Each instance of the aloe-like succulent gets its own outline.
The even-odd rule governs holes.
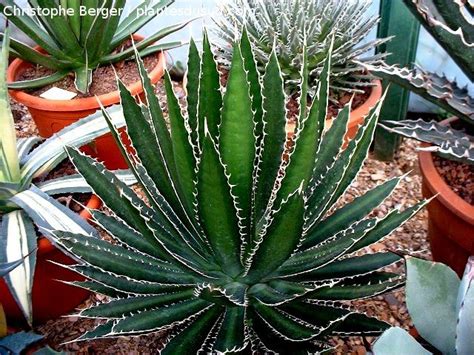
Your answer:
[[[55,229],[62,229],[74,232],[95,233],[94,229],[71,210],[49,196],[67,193],[90,193],[91,189],[80,175],[72,175],[34,184],[32,180],[45,176],[67,157],[63,145],[80,147],[107,133],[109,128],[99,113],[84,119],[64,129],[52,137],[44,141],[37,137],[17,139],[6,86],[6,65],[8,64],[9,28],[3,42],[0,64],[0,274],[5,280],[28,321],[32,323],[31,293],[34,277],[37,243],[37,229],[46,234]],[[120,107],[116,106],[111,109],[115,124],[121,126],[125,123],[120,113]],[[122,171],[118,174],[123,181],[132,184],[135,180],[129,171]]]
[[[332,54],[331,87],[336,90],[356,91],[370,84],[373,77],[365,73],[365,69],[354,61],[359,60],[369,64],[376,64],[384,55],[364,55],[386,41],[381,39],[363,42],[367,34],[375,28],[378,22],[378,17],[365,18],[371,0],[354,1],[336,0],[234,0],[225,3],[220,8],[220,15],[215,19],[217,26],[216,33],[221,39],[219,45],[224,62],[229,62],[233,51],[233,43],[245,25],[248,30],[249,37],[255,48],[256,59],[262,73],[274,48],[276,50],[286,83],[291,92],[295,92],[300,79],[300,70],[305,49],[308,56],[308,67],[311,87],[315,85],[323,68],[326,54],[333,39],[334,47]]]
[[[459,87],[455,81],[450,81],[446,76],[428,72],[419,67],[412,70],[396,66],[363,64],[371,73],[403,87],[419,95],[438,106],[442,109],[458,117],[466,128],[464,132],[446,128],[436,122],[429,123],[404,121],[400,122],[386,122],[385,127],[394,132],[407,137],[433,144],[433,150],[470,164],[474,164],[474,138],[468,133],[474,129],[474,99],[469,93],[468,89]],[[470,80],[474,81],[474,24],[473,17],[474,9],[471,2],[431,0],[404,0],[405,4],[418,19],[424,27],[446,51]]]
[[[122,46],[124,42],[148,23],[158,14],[172,4],[176,0],[143,0],[129,13],[125,14],[124,10],[125,0],[29,0],[32,16],[13,0],[5,0],[0,5],[0,12],[47,52],[47,56],[21,42],[13,39],[11,44],[13,54],[31,63],[38,64],[55,71],[52,75],[38,79],[16,82],[9,85],[10,89],[29,89],[41,87],[58,81],[74,71],[76,89],[82,93],[87,93],[91,84],[93,70],[99,66],[111,64],[130,59],[134,54],[134,49],[130,47],[126,48]],[[181,29],[190,21],[159,29],[152,35],[135,45],[142,56],[181,46],[183,42],[154,43]]]
[[[474,327],[474,257],[471,257],[468,261],[463,279],[461,281],[456,273],[446,265],[412,258],[407,259],[407,304],[410,315],[417,330],[424,339],[442,354],[467,355],[474,353],[474,339],[472,335]],[[376,343],[374,347],[374,355],[387,355],[403,353],[417,355],[427,355],[432,353],[425,349],[410,335],[405,330],[394,328],[387,331]]]
[[[301,106],[294,143],[289,149],[285,127],[287,123],[283,79],[275,51],[271,54],[264,76],[260,79],[246,32],[235,46],[226,91],[221,88],[215,58],[206,35],[202,57],[193,41],[189,53],[187,89],[187,114],[183,115],[168,73],[165,78],[170,131],[141,61],[139,65],[148,105],[138,105],[123,84],[119,83],[127,130],[137,155],[126,155],[147,200],[142,199],[99,163],[74,149],[67,149],[72,161],[96,193],[114,214],[110,216],[98,211],[92,211],[94,220],[115,239],[114,243],[90,236],[59,231],[54,233],[54,241],[81,263],[68,267],[90,279],[76,285],[111,297],[110,302],[93,306],[80,312],[79,317],[105,319],[105,323],[81,336],[78,341],[149,333],[165,329],[171,330],[163,354],[195,353],[199,351],[240,353],[246,350],[300,353],[323,351],[325,337],[333,335],[378,334],[387,328],[387,324],[344,306],[342,301],[371,297],[395,289],[403,283],[403,277],[380,270],[400,260],[393,253],[378,253],[358,256],[354,254],[391,233],[425,206],[426,200],[403,211],[394,210],[382,219],[370,218],[370,213],[392,193],[402,178],[389,180],[328,216],[328,212],[353,181],[368,154],[381,105],[374,107],[354,140],[342,149],[349,118],[349,105],[342,110],[329,129],[325,132],[331,56],[326,60],[311,107],[307,109],[308,61],[303,61]],[[111,122],[111,128],[117,140],[119,135]]]

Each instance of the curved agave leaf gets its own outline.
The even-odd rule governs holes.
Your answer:
[[[452,2],[451,9],[446,9],[450,6],[443,2],[436,0],[404,0],[405,4],[418,19],[425,28],[450,55],[472,82],[474,79],[474,46],[473,37],[474,25],[471,20],[468,20],[463,13],[462,8],[473,6],[467,2],[466,6],[462,3]],[[457,6],[457,11],[451,12],[455,6]]]
[[[195,45],[191,46],[188,78],[195,81],[188,84],[188,117],[182,113],[168,77],[164,78],[171,126],[166,126],[164,115],[140,60],[138,64],[147,96],[147,106],[136,103],[124,86],[120,85],[125,118],[136,155],[128,154],[107,111],[103,113],[133,172],[146,195],[146,202],[100,164],[73,149],[68,149],[70,157],[87,182],[113,212],[111,216],[93,211],[94,221],[112,235],[114,243],[72,233],[54,232],[56,242],[79,260],[81,264],[68,267],[89,279],[75,285],[111,296],[111,302],[84,310],[79,316],[108,320],[77,340],[85,340],[142,334],[165,329],[172,331],[163,353],[202,352],[242,353],[249,350],[299,354],[329,351],[323,342],[331,335],[379,334],[388,328],[388,324],[341,306],[340,301],[371,297],[398,288],[404,282],[396,275],[384,272],[383,268],[399,261],[399,257],[390,253],[359,256],[353,254],[388,235],[426,205],[424,201],[403,211],[394,210],[382,219],[370,218],[371,212],[393,192],[401,179],[397,178],[382,185],[331,215],[325,215],[351,183],[365,160],[376,125],[380,104],[375,107],[362,125],[355,140],[342,149],[349,115],[347,107],[323,135],[327,108],[330,61],[325,62],[324,76],[309,110],[301,108],[296,143],[289,149],[286,133],[286,100],[278,57],[273,53],[261,83],[254,64],[253,50],[245,36],[237,43],[226,92],[222,90],[211,46],[206,36],[202,59]],[[304,171],[299,171],[296,162],[304,162]]]
[[[101,113],[99,112],[81,120],[67,127],[57,134],[48,139],[24,158],[21,168],[21,175],[23,186],[29,185],[34,178],[46,174],[67,157],[64,147],[69,146],[79,147],[107,133],[108,131],[108,126]],[[113,106],[108,109],[113,118],[114,122],[118,127],[122,127],[125,123],[120,106]]]
[[[395,66],[389,66],[385,64],[379,66],[365,65],[367,70],[380,77],[403,87],[419,95],[438,106],[462,119],[468,124],[474,124],[474,98],[470,96],[467,88],[461,88],[454,82],[448,80],[445,76],[441,76],[435,73],[427,72],[420,68],[416,68],[412,70]]]
[[[56,195],[70,193],[90,193],[93,191],[82,176],[77,174],[78,175],[71,175],[55,179],[50,180],[37,184],[37,187],[42,191],[50,195]],[[118,177],[118,179],[127,185],[131,186],[137,183],[137,181],[132,173],[128,170],[120,170],[114,172],[114,175]]]
[[[426,148],[419,148],[422,150],[436,152],[467,163],[474,164],[474,138],[463,131],[459,131],[443,125],[435,121],[427,122],[421,119],[417,120],[401,121],[385,121],[379,125],[387,130],[419,141],[429,143],[434,145]]]

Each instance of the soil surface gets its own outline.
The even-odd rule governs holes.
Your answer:
[[[446,159],[436,155],[433,155],[436,168],[445,181],[451,188],[457,194],[467,202],[472,205],[474,205],[474,165],[470,165]]]
[[[75,75],[72,73],[61,80],[55,83],[30,92],[29,93],[34,96],[39,96],[53,87],[58,87],[65,90],[77,93],[76,99],[97,96],[113,92],[117,90],[117,86],[115,76],[116,75],[128,86],[140,80],[140,76],[138,72],[138,68],[134,60],[130,60],[112,65],[108,65],[99,67],[93,71],[92,82],[89,93],[85,94],[80,93],[76,90],[74,82]],[[27,69],[18,78],[19,81],[36,79],[55,73],[53,70],[38,65]],[[159,59],[158,55],[150,55],[143,59],[145,67],[149,73],[158,65]]]
[[[421,190],[421,176],[419,172],[416,150],[418,143],[407,139],[402,146],[398,158],[392,162],[381,162],[369,157],[355,182],[338,204],[342,205],[380,184],[393,177],[409,173],[392,196],[388,199],[374,212],[375,216],[382,217],[391,209],[396,207],[404,209],[415,204],[422,199]],[[64,317],[35,328],[35,331],[45,335],[47,341],[54,349],[81,354],[155,354],[162,348],[167,334],[162,332],[137,338],[129,337],[122,337],[117,339],[65,344],[87,331],[94,328],[99,322],[94,320],[80,319],[76,317]],[[367,249],[365,252],[372,253],[388,250],[420,257],[426,259],[430,259],[429,244],[427,240],[427,211],[422,211],[405,225],[396,230],[391,236]],[[357,310],[379,318],[397,326],[409,329],[413,326],[407,311],[403,289],[368,300],[358,301],[353,304]],[[343,338],[335,337],[330,340],[333,345],[337,347],[336,354],[365,354],[376,339],[373,337],[359,337]],[[15,106],[16,123],[19,136],[27,136],[35,133],[34,124],[21,106]],[[84,308],[96,303],[107,301],[107,297],[94,295],[78,308]],[[175,91],[179,99],[183,104],[185,95],[181,85],[174,83]],[[163,106],[164,89],[161,81],[156,88]],[[403,273],[403,263],[391,267],[389,271]],[[102,233],[104,238],[109,238]]]

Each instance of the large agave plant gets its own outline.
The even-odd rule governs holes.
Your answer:
[[[311,86],[316,86],[316,82],[323,68],[325,58],[332,40],[334,37],[334,48],[332,54],[333,64],[331,70],[332,79],[331,84],[333,88],[353,91],[369,84],[371,77],[364,74],[365,69],[354,61],[359,60],[369,64],[376,64],[382,55],[363,55],[374,49],[386,40],[363,41],[368,33],[375,28],[379,18],[375,17],[368,19],[364,16],[371,4],[371,0],[354,1],[332,0],[232,0],[223,4],[220,9],[221,14],[216,19],[217,28],[216,33],[222,40],[219,44],[224,59],[231,60],[234,40],[238,37],[243,25],[247,26],[250,40],[255,46],[256,59],[261,70],[265,68],[273,49],[275,49],[286,81],[290,89],[295,91],[299,82],[304,48],[307,52]]]
[[[329,215],[328,211],[344,193],[362,166],[370,146],[381,104],[374,108],[347,149],[342,149],[350,108],[344,108],[326,132],[324,128],[328,101],[328,78],[331,56],[326,60],[311,108],[307,109],[305,94],[301,96],[301,110],[294,144],[287,154],[285,97],[280,67],[274,50],[261,83],[248,37],[245,32],[240,42],[236,44],[225,94],[221,88],[215,60],[206,35],[202,58],[193,42],[189,54],[187,115],[183,116],[168,74],[165,78],[170,127],[168,131],[161,108],[141,62],[140,68],[149,106],[138,105],[123,84],[119,83],[128,133],[138,154],[127,157],[147,199],[141,199],[101,164],[73,149],[68,149],[70,157],[85,178],[114,214],[110,216],[98,211],[93,212],[93,218],[115,239],[114,243],[85,235],[55,231],[55,242],[81,262],[70,268],[90,279],[77,285],[111,297],[110,302],[96,305],[80,312],[79,317],[105,319],[105,323],[81,336],[78,341],[141,334],[167,329],[172,330],[163,354],[191,354],[199,351],[233,353],[259,350],[294,353],[316,352],[327,348],[322,342],[329,335],[377,334],[387,328],[387,324],[343,306],[341,302],[375,296],[399,287],[404,281],[397,275],[379,270],[398,261],[399,257],[391,253],[376,253],[356,257],[354,253],[388,235],[424,207],[425,201],[404,211],[394,210],[382,219],[370,217],[371,211],[388,197],[400,182],[401,177],[390,180]],[[302,90],[308,92],[308,64],[304,59]],[[110,124],[116,138],[118,131]]]
[[[365,67],[376,75],[408,89],[461,119],[466,130],[461,131],[445,127],[436,122],[410,121],[393,122],[389,121],[382,124],[386,129],[407,137],[433,144],[429,149],[451,158],[469,163],[474,163],[474,138],[472,134],[474,127],[474,99],[469,93],[467,88],[462,88],[454,81],[450,81],[446,76],[428,72],[421,68],[409,69],[386,65],[374,66],[369,64]],[[446,51],[470,80],[474,80],[474,8],[471,2],[431,0],[403,0],[406,5],[418,19],[424,27]]]

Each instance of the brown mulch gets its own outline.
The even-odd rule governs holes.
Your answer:
[[[434,162],[438,171],[448,185],[462,198],[469,204],[474,205],[474,165],[465,164],[435,156]]]
[[[94,328],[99,322],[94,320],[80,319],[76,317],[65,317],[49,322],[34,329],[39,333],[44,334],[48,343],[55,349],[82,354],[92,353],[105,354],[150,354],[157,353],[166,338],[166,333],[160,333],[143,336],[138,338],[126,337],[110,340],[93,341],[85,343],[64,343],[73,340],[86,331]],[[348,202],[357,196],[392,177],[409,173],[391,198],[378,208],[375,214],[381,217],[394,207],[405,208],[414,204],[421,199],[421,182],[415,150],[418,144],[412,141],[405,141],[401,148],[399,157],[393,162],[388,163],[369,158],[366,163],[358,178],[340,203]],[[395,251],[400,251],[425,258],[430,258],[429,246],[427,240],[427,212],[423,211],[389,237],[371,247],[367,252],[377,252],[386,250]],[[408,329],[412,326],[405,303],[403,289],[395,292],[369,300],[355,302],[356,308],[393,324]],[[334,338],[330,341],[337,347],[337,354],[363,354],[367,351],[365,344],[371,344],[376,339],[372,337],[352,337],[347,339]],[[28,136],[36,132],[29,116],[23,108],[14,106],[18,136]],[[79,308],[87,307],[98,302],[104,302],[106,297],[94,295]],[[180,85],[175,84],[175,90],[179,99],[184,100],[184,91]],[[390,271],[403,273],[403,265],[395,265]],[[159,83],[158,91],[160,98],[164,97],[163,87]]]

